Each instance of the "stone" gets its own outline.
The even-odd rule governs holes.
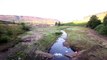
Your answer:
[[[68,53],[64,55],[70,58],[74,58],[80,55],[82,54],[80,53],[82,53],[86,50],[83,50],[79,51],[77,53],[77,51],[74,53]]]
[[[41,56],[41,57],[52,58],[54,57],[52,54],[41,51],[36,51],[35,54]]]

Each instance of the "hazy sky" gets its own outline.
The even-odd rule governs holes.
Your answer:
[[[85,16],[96,13],[100,12],[107,11],[107,0],[0,0],[0,14],[7,15],[21,15],[34,16],[46,18],[50,18],[59,19],[61,21],[71,21],[75,19],[79,19],[83,17],[84,16]]]

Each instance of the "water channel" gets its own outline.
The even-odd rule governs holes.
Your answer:
[[[49,52],[50,53],[54,55],[54,57],[50,60],[71,60],[69,58],[65,56],[65,54],[70,53],[74,54],[74,51],[72,49],[65,46],[63,44],[67,39],[67,33],[65,31],[61,30],[62,34],[56,41],[51,48]]]

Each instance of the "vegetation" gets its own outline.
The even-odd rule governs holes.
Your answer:
[[[27,30],[30,29],[24,25],[12,24],[6,24],[0,23],[0,44],[9,42],[15,40],[16,40],[16,39],[18,35],[23,33]]]
[[[55,32],[56,35],[61,35],[63,33],[61,32]]]
[[[80,60],[107,60],[106,55],[107,57],[107,53],[104,52],[107,52],[107,49],[104,45],[103,47],[103,42],[102,41],[104,40],[98,39],[101,37],[97,37],[95,34],[93,37],[93,32],[92,34],[89,30],[91,29],[88,28],[76,26],[72,26],[64,30],[68,33],[68,41],[70,44],[71,48],[76,50],[79,51],[86,50],[78,56],[77,55],[77,60],[79,59]],[[89,35],[90,34],[92,35]]]
[[[93,29],[99,25],[101,24],[101,22],[97,17],[96,15],[93,15],[90,19],[87,24],[87,27],[91,28],[92,29]]]
[[[55,26],[60,26],[61,24],[60,20],[59,22],[55,22]]]
[[[29,60],[35,59],[38,60],[43,60],[43,57],[39,56],[38,56],[35,54],[36,50],[42,51],[45,52],[49,52],[50,47],[51,47],[56,40],[60,35],[61,33],[60,34],[60,29],[56,27],[59,27],[57,26],[55,27],[48,27],[42,28],[44,27],[40,28],[40,27],[35,29],[35,27],[33,31],[32,29],[33,34],[35,32],[36,33],[37,32],[41,34],[44,35],[38,40],[36,40],[38,37],[35,38],[36,42],[33,42],[35,43],[31,45],[26,47],[24,52],[24,49],[23,51],[20,51],[16,52],[14,56],[13,55],[8,58],[9,60],[13,60],[11,59],[16,60],[20,57],[22,60],[30,59]],[[26,53],[25,51],[27,50],[31,50],[29,54],[28,52]],[[24,48],[23,46],[22,50]],[[33,52],[32,50],[33,48]],[[38,31],[39,31],[40,32],[38,32]]]
[[[104,24],[99,24],[101,25],[98,25],[95,29],[98,33],[103,35],[107,35],[107,26],[104,26]]]
[[[92,36],[88,34],[92,34],[93,33],[89,32],[90,29],[85,27],[75,26],[61,26],[59,27],[52,27],[54,28],[58,28],[58,30],[60,30],[64,29],[68,34],[68,41],[70,45],[71,48],[77,51],[86,50],[78,57],[77,58],[81,60],[106,60],[106,57],[107,53],[104,52],[107,52],[107,48],[106,50],[105,46],[103,46],[103,43],[101,39],[99,41],[99,38],[95,36],[93,38],[93,34]],[[50,43],[55,41],[55,39],[50,39],[53,38],[57,38],[55,36],[55,32],[52,33],[49,33],[44,36],[44,38],[37,43],[35,43],[38,48],[38,50],[46,51],[47,52],[49,47],[50,47],[52,43]],[[53,28],[51,31],[52,32]],[[58,34],[60,33],[59,31]],[[96,57],[93,57],[94,56]]]
[[[57,24],[59,23],[55,22],[55,26],[57,26]]]
[[[103,23],[97,26],[95,29],[98,33],[103,35],[107,35],[107,15],[106,15],[103,20]]]
[[[61,24],[60,20],[58,23],[58,26],[62,25]]]
[[[86,22],[82,23],[78,23],[70,22],[68,23],[64,23],[60,25],[62,26],[86,26]]]
[[[58,22],[55,23],[56,26],[55,27],[45,27],[45,28],[42,27],[42,28],[38,28],[37,26],[36,29],[35,28],[33,28],[34,29],[34,31],[30,31],[34,33],[34,31],[36,31],[43,35],[43,37],[40,40],[38,40],[36,42],[31,45],[26,46],[25,49],[29,49],[30,50],[31,49],[34,52],[32,54],[30,54],[32,57],[35,57],[34,59],[37,59],[38,60],[38,58],[39,56],[36,57],[35,55],[36,55],[35,52],[36,50],[39,50],[44,52],[48,52],[50,48],[52,45],[56,40],[62,33],[60,32],[60,30],[65,30],[67,33],[68,34],[68,40],[67,41],[70,44],[71,49],[73,49],[75,51],[76,50],[78,53],[79,51],[86,50],[83,53],[81,53],[81,55],[79,57],[77,57],[79,60],[107,60],[106,57],[107,57],[107,53],[106,52],[107,52],[107,48],[106,47],[107,45],[105,46],[103,41],[104,39],[100,39],[100,37],[99,36],[96,36],[94,34],[92,34],[92,32],[90,32],[91,31],[91,29],[95,29],[99,33],[104,35],[107,35],[107,15],[104,17],[104,19],[103,19],[103,23],[101,24],[101,21],[99,20],[96,15],[94,15],[90,19],[87,24],[86,23],[73,23],[73,22],[70,22],[70,23],[64,23],[63,25],[62,23]],[[0,45],[1,43],[5,43],[16,40],[17,37],[18,35],[24,33],[25,31],[29,31],[30,30],[30,27],[23,23],[20,24],[2,24],[2,23],[0,24]],[[26,60],[27,58],[29,58],[29,53],[27,53],[23,50],[23,51],[19,51],[15,53],[15,55],[14,56],[11,56],[9,57],[9,60],[14,59],[16,60],[18,59],[20,60],[20,57],[22,60]],[[83,26],[86,26],[87,25],[87,27],[89,27],[89,28],[83,27]],[[32,48],[32,47],[35,47],[35,48]],[[42,59],[42,58],[39,58],[39,59]],[[31,36],[32,39],[33,37]],[[89,28],[91,28],[90,30]],[[34,56],[32,56],[33,54]],[[36,39],[36,38],[33,38]],[[35,36],[33,35],[35,37]],[[26,50],[26,51],[28,51]],[[31,53],[31,51],[30,52]],[[81,26],[82,26],[82,27]],[[38,34],[39,35],[39,34]],[[31,58],[31,57],[30,57]],[[32,59],[33,59],[33,58]]]
[[[43,39],[42,39],[37,43],[35,43],[38,48],[36,49],[39,50],[43,51],[48,52],[49,48],[50,48],[57,38],[57,34],[56,36],[55,33],[50,34],[46,35],[45,35]]]
[[[52,27],[48,28],[43,28],[37,29],[40,31],[41,29],[44,35],[42,39],[35,43],[35,44],[38,48],[36,49],[39,50],[43,51],[48,52],[50,48],[52,45],[61,34],[60,30],[56,27]]]
[[[29,31],[30,29],[31,28],[24,23],[21,23],[22,28],[21,26],[22,30]]]
[[[104,27],[105,26],[107,26],[107,15],[106,15],[103,20]]]
[[[72,47],[78,51],[85,49],[87,49],[91,47],[96,44],[98,43],[95,43],[93,40],[92,42],[92,38],[91,40],[89,36],[86,35],[88,34],[84,31],[88,31],[88,28],[80,27],[76,26],[78,27],[75,26],[75,27],[70,26],[72,27],[67,28],[66,31],[68,34],[68,39],[71,45],[71,47]]]

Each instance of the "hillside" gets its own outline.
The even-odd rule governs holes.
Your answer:
[[[102,21],[104,17],[107,13],[107,11],[103,12],[102,12],[94,14],[95,15]],[[87,20],[85,21],[89,20],[89,18],[93,15],[91,15],[84,17],[83,20]]]
[[[54,23],[59,20],[54,19],[44,18],[37,17],[27,16],[23,16],[9,15],[0,15],[0,20],[5,21],[9,21],[18,23],[21,22],[33,24],[56,24]]]
[[[102,12],[90,15],[84,17],[83,19],[79,20],[75,20],[72,22],[77,23],[83,23],[89,21],[90,17],[93,15],[95,15],[102,21],[104,17],[107,13],[107,11],[103,12]]]

